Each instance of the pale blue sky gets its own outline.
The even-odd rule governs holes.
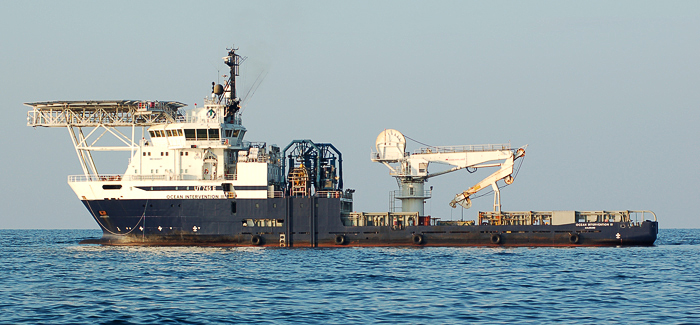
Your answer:
[[[66,129],[26,127],[26,102],[54,100],[113,99],[176,100],[192,106],[207,95],[212,81],[225,70],[221,58],[234,42],[246,60],[241,81],[248,86],[263,69],[269,73],[244,112],[244,123],[249,131],[246,139],[284,146],[294,139],[308,138],[320,142],[331,142],[343,152],[346,187],[356,188],[355,205],[357,211],[387,211],[389,191],[397,188],[386,167],[368,160],[376,135],[386,128],[394,128],[431,146],[512,142],[513,147],[529,144],[526,159],[515,183],[502,191],[503,210],[603,210],[648,209],[656,212],[663,228],[700,228],[700,218],[694,207],[699,193],[700,130],[700,2],[690,1],[476,1],[343,1],[235,2],[133,1],[111,2],[82,1],[0,2],[0,103],[9,115],[0,120],[6,135],[0,174],[1,228],[98,228],[66,182],[67,175],[82,173]],[[425,212],[444,219],[461,218],[461,210],[452,210],[447,205],[453,196],[491,173],[482,169],[476,174],[461,172],[440,176],[426,184],[436,188]],[[128,157],[112,154],[99,160],[103,172],[123,173]],[[492,196],[475,200],[473,208],[463,212],[466,220],[492,208]],[[408,143],[412,151],[420,146]]]

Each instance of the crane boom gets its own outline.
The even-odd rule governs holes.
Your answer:
[[[501,167],[496,172],[462,193],[457,194],[450,204],[453,208],[458,204],[466,208],[471,206],[470,196],[489,185],[493,187],[496,194],[494,201],[494,210],[500,211],[500,193],[496,185],[497,181],[503,179],[509,184],[514,180],[512,176],[514,161],[525,154],[525,146],[516,150],[512,149],[509,144],[426,147],[412,153],[406,152],[406,137],[398,131],[393,129],[386,129],[378,135],[376,142],[377,152],[372,152],[371,161],[382,163],[390,169],[390,174],[398,180],[400,189],[394,196],[401,201],[403,212],[412,212],[416,211],[423,215],[423,201],[431,197],[429,192],[424,191],[424,183],[429,178],[466,168]],[[453,166],[452,168],[434,173],[428,172],[429,163],[434,163]]]
[[[453,208],[458,204],[465,208],[469,208],[471,204],[470,196],[482,190],[490,185],[494,191],[494,211],[499,213],[501,208],[500,199],[500,192],[496,181],[503,179],[507,184],[511,184],[514,180],[512,174],[513,172],[514,160],[524,156],[525,152],[524,148],[520,148],[514,153],[513,153],[500,165],[500,169],[495,172],[465,191],[456,195],[449,205]]]

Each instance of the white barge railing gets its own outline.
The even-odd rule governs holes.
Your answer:
[[[654,212],[649,210],[626,210],[612,211],[602,210],[600,211],[521,211],[479,212],[479,219],[478,224],[483,225],[556,225],[576,223],[585,226],[596,223],[612,224],[613,222],[628,224],[631,226],[639,225],[646,220],[647,213],[653,215],[654,221],[658,221]]]

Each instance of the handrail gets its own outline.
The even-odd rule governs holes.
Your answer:
[[[644,214],[647,213],[651,213],[654,217],[654,222],[657,222],[657,217],[655,213],[653,211],[649,210],[628,210],[629,213],[642,213],[642,219],[644,219]]]
[[[503,150],[510,150],[512,145],[508,144],[491,144],[471,145],[449,146],[439,146],[423,147],[418,150],[414,151],[413,154],[445,153],[468,152],[488,151]]]
[[[390,192],[390,196],[391,196],[397,199],[406,198],[425,198],[427,199],[432,198],[432,190],[425,190],[423,191],[423,195],[418,195],[421,193],[416,193],[413,195],[404,195],[401,190],[395,190]]]
[[[237,174],[227,174],[223,176],[219,176],[214,179],[202,179],[193,175],[131,175],[109,174],[104,174],[100,175],[68,175],[68,183],[85,182],[103,182],[126,181],[210,181],[233,180],[237,180]]]
[[[329,198],[341,198],[342,196],[342,191],[317,191],[315,194],[316,197]]]
[[[224,119],[223,116],[218,116],[213,118],[197,116],[198,115],[186,115],[184,116],[178,116],[176,121],[182,123],[223,123]],[[233,118],[233,124],[238,125],[242,125],[242,118],[239,116]]]

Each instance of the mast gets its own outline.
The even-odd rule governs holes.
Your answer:
[[[227,82],[227,92],[226,96],[228,99],[226,102],[226,112],[225,117],[229,119],[234,117],[236,112],[240,109],[240,100],[237,95],[236,90],[236,77],[239,76],[239,66],[242,61],[240,55],[236,54],[237,48],[229,49],[228,56],[223,58],[226,65],[228,65],[230,68],[229,80]]]

